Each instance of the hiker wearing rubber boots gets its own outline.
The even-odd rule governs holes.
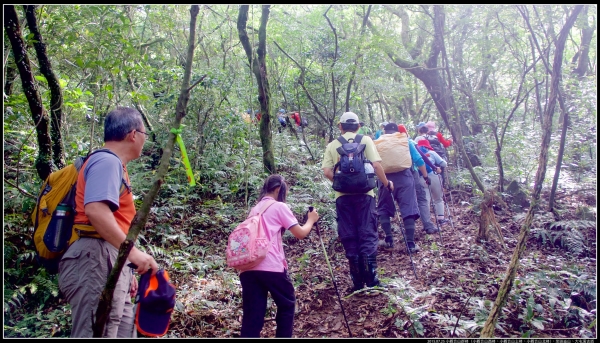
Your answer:
[[[71,306],[72,324],[71,337],[93,337],[93,322],[100,297],[113,266],[116,262],[119,247],[124,241],[136,212],[126,165],[131,161],[140,157],[147,135],[141,114],[133,108],[119,107],[107,114],[104,123],[104,148],[108,152],[98,152],[89,157],[83,165],[78,175],[75,200],[76,210],[73,239],[76,239],[70,246],[59,263],[59,288]],[[123,267],[114,291],[111,311],[104,330],[103,337],[126,338],[135,336],[133,307],[131,299],[137,292],[137,281],[130,267]],[[127,263],[131,262],[138,268],[134,270],[141,274],[151,271],[153,276],[159,268],[153,257],[143,252],[134,246],[130,252]]]
[[[292,337],[295,303],[294,286],[288,274],[288,266],[285,258],[282,240],[282,236],[285,230],[289,230],[297,239],[302,239],[308,235],[319,218],[318,212],[314,210],[308,213],[307,220],[303,226],[299,225],[296,218],[286,203],[288,187],[282,176],[274,174],[268,177],[264,183],[256,205],[252,209],[249,214],[253,215],[258,214],[262,209],[262,218],[267,239],[270,241],[269,251],[263,260],[255,266],[240,273],[240,280],[242,287],[242,300],[243,314],[240,337],[260,337],[260,333],[263,327],[268,293],[270,293],[277,306],[276,323],[276,337]]]
[[[424,176],[427,177],[424,161],[418,153],[413,143],[409,141],[407,134],[399,132],[397,124],[390,122],[385,127],[384,135],[374,142],[382,159],[381,163],[387,178],[393,182],[395,188],[391,193],[379,182],[377,211],[382,228],[386,234],[385,243],[387,248],[393,248],[393,241],[390,218],[394,216],[396,212],[395,202],[397,202],[405,230],[406,244],[411,254],[420,250],[414,241],[415,222],[420,216],[416,197],[414,181],[412,170],[413,165],[420,169]]]
[[[340,118],[338,125],[342,135],[327,145],[322,164],[324,175],[333,182],[333,187],[336,192],[336,210],[339,236],[344,247],[346,256],[349,261],[351,278],[353,282],[352,292],[363,288],[365,284],[369,287],[381,285],[376,275],[377,263],[377,250],[378,240],[375,195],[373,189],[375,185],[375,173],[383,185],[392,191],[394,185],[387,178],[380,163],[381,159],[371,138],[357,134],[360,120],[354,112],[345,112]]]
[[[427,200],[426,192],[429,191],[423,187],[420,182],[420,178],[427,175],[427,169],[423,170],[415,165],[417,160],[413,157],[413,165],[412,172],[414,181],[415,189],[420,216],[420,219],[423,225],[423,230],[427,234],[434,234],[439,232],[435,225],[431,220],[431,215],[429,203]],[[440,168],[435,166],[425,154],[419,149],[415,149],[420,156],[425,165],[436,171],[437,173],[442,172]],[[406,128],[403,124],[399,124],[398,127],[399,132],[408,133]],[[417,144],[411,139],[408,140],[414,147]]]
[[[429,192],[426,193],[428,205],[433,201],[436,218],[438,225],[443,225],[448,221],[444,216],[445,212],[444,207],[442,184],[438,175],[434,174],[434,170],[427,166],[430,183],[428,185],[425,179],[420,180],[422,187],[428,188]],[[426,139],[422,139],[417,142],[418,147],[436,166],[445,167],[447,166],[446,161],[437,154]]]

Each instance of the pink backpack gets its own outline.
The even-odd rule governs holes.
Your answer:
[[[262,214],[277,200],[271,200],[266,203],[258,214],[250,216],[233,230],[229,236],[226,253],[228,266],[243,271],[250,269],[254,267],[264,260],[270,248],[270,242],[267,238],[263,225]]]

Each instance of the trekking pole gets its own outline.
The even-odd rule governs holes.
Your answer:
[[[412,268],[416,279],[418,279],[418,278],[414,264],[410,247],[409,248],[407,238],[405,233],[402,218],[400,217],[399,208],[399,204],[398,206],[398,210],[396,211],[397,219],[398,219],[400,224],[399,224],[401,232],[402,232],[404,241],[408,252],[411,263]],[[392,198],[395,205],[393,206],[396,206],[397,204],[396,200],[394,198],[392,194]]]
[[[333,270],[330,264],[327,252],[321,237],[318,223],[315,221],[314,225],[322,247],[324,253],[325,259],[329,269],[331,276],[333,285],[336,292],[345,322],[350,338],[353,338],[353,336],[349,326],[348,322],[341,299],[337,286],[334,275]],[[313,206],[309,206],[309,212],[313,212],[314,208]]]
[[[455,228],[453,224],[452,218],[453,216],[447,203],[445,197],[445,195],[442,188],[442,200],[443,200],[446,207],[446,209],[448,213],[448,217],[454,233],[455,232],[456,232]],[[440,176],[438,173],[438,178],[440,178]],[[441,180],[440,181],[441,183]]]
[[[448,191],[450,195],[451,202],[454,203],[453,199],[452,192],[449,188]]]
[[[448,191],[450,195],[451,202],[454,203],[452,193],[450,187],[450,168],[448,165],[446,168],[447,171],[446,176],[448,184]]]

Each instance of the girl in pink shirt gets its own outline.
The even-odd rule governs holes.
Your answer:
[[[267,238],[271,241],[271,246],[267,255],[263,261],[255,267],[240,274],[240,279],[242,287],[243,313],[241,332],[240,337],[259,337],[264,323],[264,315],[266,310],[268,293],[270,293],[277,306],[276,322],[277,326],[276,337],[292,337],[295,305],[295,297],[293,285],[288,275],[282,240],[283,231],[288,230],[296,237],[302,239],[308,235],[319,216],[316,210],[309,212],[307,221],[303,226],[299,225],[294,215],[285,202],[287,194],[287,186],[282,176],[275,174],[268,177],[265,181],[259,197],[259,202],[251,209],[249,216],[257,213],[271,200],[278,200],[263,212],[262,218]]]

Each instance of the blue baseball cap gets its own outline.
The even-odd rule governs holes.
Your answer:
[[[175,287],[171,284],[168,273],[161,268],[153,277],[150,272],[142,274],[139,284],[138,292],[136,296],[137,307],[135,320],[138,331],[145,336],[155,337],[159,337],[163,336],[167,333],[175,303],[175,296],[176,294]]]
[[[280,109],[279,112],[281,113],[285,113],[285,110],[284,109]]]
[[[417,126],[416,125],[417,129],[426,125],[426,123],[424,122],[420,122]]]

